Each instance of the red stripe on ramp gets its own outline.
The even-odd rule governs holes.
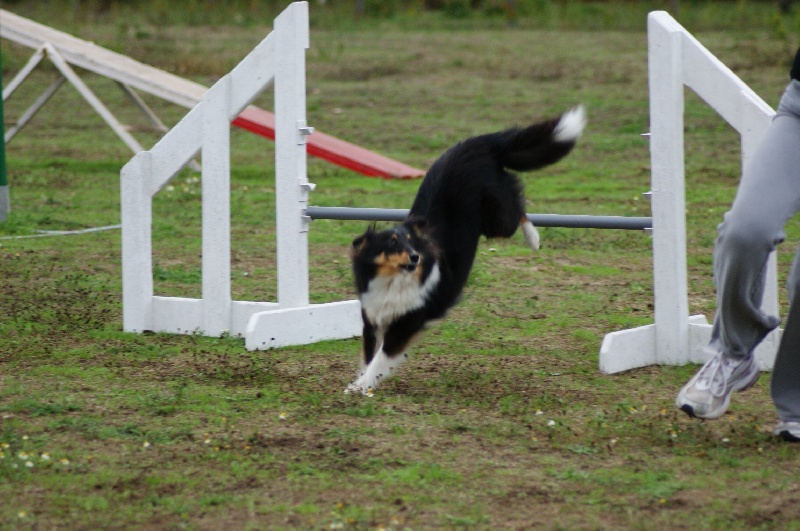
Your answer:
[[[321,132],[316,131],[307,138],[307,153],[355,171],[364,175],[388,178],[410,179],[424,176],[425,172],[388,158],[361,147]],[[233,125],[274,140],[275,136],[275,119],[273,114],[265,110],[251,106],[246,109],[233,121]]]

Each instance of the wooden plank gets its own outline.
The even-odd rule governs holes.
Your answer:
[[[31,48],[36,49],[49,42],[56,48],[65,60],[71,64],[123,83],[176,104],[190,108],[198,102],[208,88],[202,85],[139,62],[131,58],[25,18],[16,15],[6,10],[0,10],[0,36]]]
[[[307,146],[308,154],[347,168],[367,176],[375,176],[387,178],[413,179],[424,176],[424,171],[405,164],[317,130],[307,138]],[[233,121],[233,125],[274,140],[275,134],[275,119],[272,113],[254,106],[249,106]]]
[[[0,9],[0,36],[36,50],[49,42],[68,63],[90,71],[186,108],[193,108],[209,88],[203,85],[139,62],[131,58],[4,10]],[[365,175],[389,178],[417,178],[424,175],[424,171],[409,166],[361,147],[317,131],[307,139],[307,148],[309,154]],[[249,106],[233,121],[233,125],[274,140],[274,114],[254,106]]]

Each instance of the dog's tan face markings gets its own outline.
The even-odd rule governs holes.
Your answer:
[[[378,267],[377,272],[378,276],[392,276],[398,274],[401,270],[402,266],[409,262],[408,253],[394,254],[388,254],[384,252],[375,258],[375,262]]]
[[[416,262],[413,262],[408,251],[404,250],[398,252],[384,251],[375,258],[374,262],[377,266],[377,276],[393,276],[399,274],[405,269],[411,267],[415,267],[414,273],[417,278],[421,278],[422,270],[420,266],[421,262],[421,257],[417,256]],[[398,245],[399,235],[393,234],[390,241]],[[406,239],[410,242],[411,238],[410,235],[406,235]]]

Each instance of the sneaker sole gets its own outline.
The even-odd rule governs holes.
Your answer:
[[[686,413],[689,417],[696,418],[702,418],[695,415],[694,410],[692,406],[688,404],[684,404],[684,405],[680,407],[680,410]]]
[[[778,433],[778,436],[782,438],[784,440],[790,442],[800,442],[800,438],[799,438],[795,436],[788,430],[783,430]]]
[[[696,414],[692,405],[688,404],[679,405],[679,409],[691,417],[709,420],[713,420],[722,417],[730,406],[730,395],[734,392],[742,392],[754,386],[760,377],[760,371],[756,370],[752,379],[744,385],[740,387],[736,387],[732,388],[730,393],[727,395],[722,407],[717,410],[704,415]],[[682,400],[683,390],[676,400],[679,404]],[[800,443],[800,438],[796,440]]]
[[[786,422],[780,421],[773,431],[773,435],[789,442],[800,442],[800,423],[794,422]]]

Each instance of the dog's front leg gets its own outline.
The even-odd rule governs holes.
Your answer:
[[[376,327],[369,321],[364,311],[362,311],[363,330],[362,333],[362,352],[359,371],[359,378],[363,377],[368,367],[374,358],[376,354],[378,340]],[[352,392],[361,392],[361,390],[357,385],[358,379],[346,388],[344,392],[348,394]]]
[[[381,347],[378,352],[369,364],[367,365],[365,370],[357,380],[349,385],[344,393],[358,392],[367,395],[374,391],[382,381],[382,380],[391,375],[396,368],[400,366],[407,357],[407,353],[403,351],[391,356],[385,352]]]
[[[366,395],[375,390],[382,381],[393,373],[408,357],[408,351],[419,335],[424,323],[418,316],[409,316],[392,324],[384,335],[383,342],[375,355],[366,366],[364,371],[355,382],[351,383],[344,393],[359,392]]]
[[[363,323],[362,338],[362,354],[360,366],[360,374],[363,374],[367,366],[369,365],[376,353],[378,341],[378,331],[375,326],[368,319],[366,314],[362,309],[362,319]]]

